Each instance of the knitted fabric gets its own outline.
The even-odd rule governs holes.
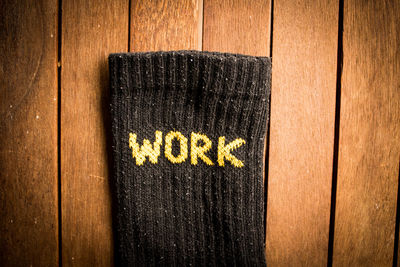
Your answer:
[[[269,104],[271,65],[270,58],[224,53],[189,51],[171,51],[166,52],[117,53],[109,56],[111,96],[112,138],[113,165],[112,178],[115,203],[114,217],[116,256],[117,264],[123,266],[265,266],[263,172],[264,141],[267,128]]]

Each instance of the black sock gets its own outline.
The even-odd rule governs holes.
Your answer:
[[[109,57],[113,146],[113,180],[116,203],[115,221],[116,231],[116,256],[120,265],[141,266],[265,266],[264,235],[263,157],[269,105],[271,66],[270,58],[218,53],[191,51],[173,51],[165,52],[127,53],[113,54]]]

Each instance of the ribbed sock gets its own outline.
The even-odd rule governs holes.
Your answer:
[[[116,200],[114,222],[116,229],[116,256],[118,265],[128,266],[265,266],[263,172],[264,140],[267,128],[270,88],[271,66],[270,58],[211,52],[185,51],[122,53],[109,55],[113,154],[112,180]]]

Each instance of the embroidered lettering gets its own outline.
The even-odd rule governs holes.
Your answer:
[[[197,165],[198,161],[198,157],[203,160],[206,164],[211,165],[213,165],[213,163],[205,154],[210,148],[211,150],[212,143],[211,141],[206,135],[198,133],[193,133],[192,131],[191,136],[191,164],[196,165]],[[202,140],[204,142],[204,146],[197,146],[198,140]]]
[[[137,141],[137,134],[129,133],[129,146],[132,150],[132,156],[136,161],[136,165],[140,166],[143,165],[147,157],[152,164],[157,164],[160,153],[160,147],[162,144],[162,131],[155,131],[155,140],[152,145],[148,139],[143,139],[143,144],[141,147]],[[180,131],[170,131],[165,137],[165,149],[164,154],[167,159],[174,164],[183,163],[188,157],[188,140]],[[205,154],[212,148],[212,141],[204,134],[191,132],[190,149],[191,165],[197,165],[199,158],[208,165],[214,165],[211,159]],[[244,166],[243,162],[234,156],[231,152],[245,144],[245,140],[240,137],[225,145],[225,135],[218,138],[218,146],[217,159],[218,165],[224,167],[226,158],[235,167],[240,168]],[[180,149],[179,153],[176,157],[172,152],[172,143],[174,139],[178,140]],[[198,145],[201,140],[202,144]]]
[[[244,166],[244,163],[231,154],[230,151],[239,147],[246,143],[244,139],[238,138],[231,142],[227,145],[225,145],[225,136],[221,136],[220,138],[219,136],[218,149],[218,162],[220,166],[225,166],[224,160],[225,158],[231,162],[234,166],[240,168]]]
[[[188,156],[188,153],[187,138],[177,131],[170,131],[165,137],[165,155],[167,159],[168,159],[173,163],[180,163],[185,161]],[[175,157],[172,153],[172,141],[175,137],[180,143],[180,153],[179,155]]]
[[[137,135],[132,133],[129,134],[129,146],[132,150],[132,157],[137,159],[136,160],[136,165],[142,165],[146,161],[146,157],[149,157],[149,161],[154,164],[157,163],[158,157],[160,154],[160,147],[162,143],[162,133],[161,131],[156,131],[155,134],[156,141],[153,143],[154,149],[147,138],[143,140],[143,144],[140,148],[138,143],[137,142]]]

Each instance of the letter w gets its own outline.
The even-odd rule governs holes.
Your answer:
[[[137,159],[136,160],[136,165],[142,165],[146,161],[146,157],[148,157],[150,162],[156,165],[158,158],[160,154],[160,147],[162,143],[162,132],[160,131],[156,131],[155,134],[155,142],[153,143],[154,149],[152,146],[149,140],[144,138],[143,143],[143,144],[140,148],[138,143],[137,142],[137,135],[132,133],[129,134],[129,146],[132,150],[132,157]]]

